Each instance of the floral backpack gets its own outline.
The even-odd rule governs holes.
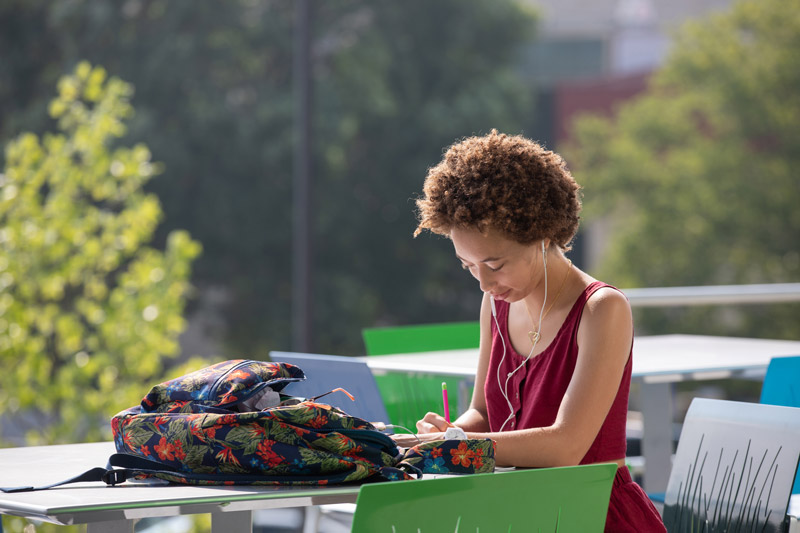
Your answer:
[[[131,479],[157,478],[176,483],[200,485],[238,484],[261,485],[320,485],[355,482],[417,479],[424,472],[460,474],[490,472],[494,469],[494,443],[489,439],[445,440],[421,444],[408,449],[398,448],[391,437],[377,430],[372,423],[315,400],[292,397],[281,392],[289,383],[306,379],[303,371],[290,363],[230,359],[154,386],[140,404],[120,412],[110,420],[117,452],[109,460],[110,469],[97,468],[69,480],[45,487],[20,487],[2,490],[9,492],[44,489],[78,481],[102,480],[112,485]]]
[[[400,451],[389,436],[378,431],[371,423],[324,404],[283,395],[279,392],[290,382],[306,379],[301,369],[288,363],[232,359],[154,386],[139,404],[112,417],[112,429],[117,451],[166,466],[146,475],[177,482],[199,484],[235,483],[243,484],[313,485],[359,481],[374,478],[382,480],[409,479],[420,472],[409,464],[398,465],[402,459]]]

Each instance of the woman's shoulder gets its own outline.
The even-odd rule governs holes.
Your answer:
[[[590,354],[600,355],[599,359],[593,357],[589,359],[607,362],[617,361],[621,366],[627,361],[630,354],[633,338],[633,319],[629,302],[623,293],[614,287],[603,283],[593,282],[591,288],[587,284],[587,290],[590,294],[585,304],[577,334],[578,345],[588,350]]]
[[[619,305],[623,304],[629,307],[629,303],[627,298],[621,290],[607,283],[595,280],[586,287],[591,291],[587,300],[587,305]]]
[[[632,324],[632,314],[629,301],[622,291],[613,286],[595,279],[587,275],[585,281],[584,293],[586,297],[584,308],[582,314],[582,323],[588,323],[600,327],[619,326]]]

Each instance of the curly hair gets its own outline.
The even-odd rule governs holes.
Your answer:
[[[452,228],[476,227],[482,233],[491,228],[501,231],[517,242],[527,244],[547,237],[567,251],[578,228],[581,208],[580,187],[574,179],[559,155],[522,136],[501,134],[493,130],[487,136],[467,138],[450,146],[439,164],[429,169],[423,188],[424,196],[417,199],[419,224],[414,233],[415,238],[424,228],[447,237]]]

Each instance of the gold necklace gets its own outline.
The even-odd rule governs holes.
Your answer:
[[[542,316],[539,326],[528,332],[529,338],[533,346],[537,343],[540,337],[540,333],[539,332],[541,324],[556,303],[565,285],[567,279],[570,275],[572,268],[572,261],[568,259],[569,263],[568,270],[563,279],[556,295],[553,301]],[[532,325],[534,325],[534,321],[530,313],[527,303],[525,303],[525,307],[530,319]]]

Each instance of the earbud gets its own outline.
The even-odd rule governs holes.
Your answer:
[[[508,373],[505,378],[505,383],[499,373],[506,355],[506,344],[500,329],[500,325],[497,318],[494,299],[491,297],[491,305],[495,323],[503,349],[503,354],[497,367],[497,372],[496,379],[502,395],[506,401],[509,409],[510,414],[501,426],[499,431],[503,431],[508,422],[512,420],[515,416],[513,405],[509,397],[508,391],[509,381],[526,363],[532,356],[538,341],[540,331],[547,299],[548,280],[547,277],[547,261],[546,257],[547,249],[542,239],[543,272],[544,278],[544,296],[541,310],[539,316],[539,324],[536,337],[532,344],[531,351],[514,370]]]
[[[491,311],[493,316],[496,320],[497,314],[496,307],[494,297],[490,296]]]

